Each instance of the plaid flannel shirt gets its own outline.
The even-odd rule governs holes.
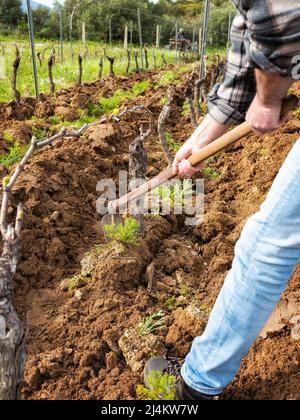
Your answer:
[[[292,59],[296,55],[300,55],[300,0],[232,0],[238,11],[231,28],[231,36],[232,46],[229,52],[225,76],[223,82],[215,86],[209,96],[208,111],[213,118],[221,123],[233,125],[242,122],[249,107],[254,98],[256,91],[255,69],[258,68],[270,73],[278,73],[285,77],[291,76],[293,67]]]

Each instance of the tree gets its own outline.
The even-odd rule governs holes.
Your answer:
[[[23,13],[21,7],[21,1],[19,0],[0,0],[0,22],[3,26],[4,27],[16,27],[23,17]]]

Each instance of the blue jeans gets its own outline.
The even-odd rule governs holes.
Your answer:
[[[196,338],[182,368],[182,376],[186,383],[194,389],[206,394],[213,395],[220,394],[232,380],[239,368],[240,364],[271,314],[285,289],[295,266],[300,259],[300,138],[290,152],[279,172],[266,198],[259,211],[248,220],[236,245],[233,264],[211,314],[206,330],[202,336]]]

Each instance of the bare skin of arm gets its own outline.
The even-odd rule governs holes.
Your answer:
[[[248,111],[246,120],[256,134],[261,135],[275,130],[287,121],[287,116],[281,117],[281,111],[282,101],[288,90],[293,83],[293,79],[289,78],[284,78],[277,74],[272,74],[256,69],[257,93]],[[218,138],[228,130],[229,126],[218,122],[208,115],[177,153],[173,163],[173,172],[182,178],[190,178],[204,166],[201,164],[193,168],[187,159],[192,154]]]

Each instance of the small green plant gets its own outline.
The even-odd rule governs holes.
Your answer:
[[[160,311],[153,314],[142,319],[142,320],[138,325],[137,327],[137,331],[138,335],[143,336],[149,335],[149,334],[161,329],[164,323],[164,317],[165,315],[163,311]]]
[[[171,311],[175,309],[178,306],[176,300],[176,296],[173,295],[171,296],[166,300],[165,305],[166,308]]]
[[[98,117],[102,114],[102,110],[100,105],[98,104],[89,103],[88,106],[87,116],[92,117],[96,118]]]
[[[81,109],[77,112],[79,112],[79,118],[76,120],[72,122],[64,123],[64,125],[69,125],[75,128],[81,128],[83,125],[92,123],[98,120],[97,119],[97,118],[93,116],[88,115],[88,111],[86,110]]]
[[[145,80],[140,82],[139,82],[134,85],[132,89],[132,96],[135,97],[136,97],[144,93],[150,86],[150,82],[149,80]]]
[[[57,125],[61,123],[61,119],[59,117],[55,116],[51,116],[49,117],[48,118],[48,122],[53,125]]]
[[[102,114],[107,114],[112,112],[116,112],[119,108],[123,100],[127,99],[126,92],[122,90],[116,90],[113,95],[113,96],[106,98],[104,97],[99,100],[99,104],[101,109]]]
[[[137,385],[136,391],[138,398],[142,400],[175,400],[176,390],[175,386],[176,384],[176,377],[172,375],[164,374],[157,372],[151,371],[147,378],[149,383],[149,389],[141,385]]]
[[[170,149],[176,153],[179,149],[180,149],[181,145],[175,141],[171,134],[172,133],[167,132],[166,134],[166,138],[167,144]]]
[[[4,131],[3,136],[4,139],[6,143],[10,144],[14,144],[16,141],[16,140],[12,134],[6,131]]]
[[[153,195],[157,201],[158,200],[162,209],[167,208],[174,209],[174,205],[184,207],[187,202],[187,200],[193,193],[193,186],[190,180],[183,180],[182,184],[178,185],[179,184],[173,185],[165,185],[158,187],[153,191]],[[157,210],[157,214],[161,214],[158,208]]]
[[[202,172],[205,178],[210,179],[216,179],[222,176],[223,174],[214,169],[210,167],[207,167],[203,168]]]
[[[42,128],[40,128],[35,125],[33,125],[32,128],[32,132],[34,136],[35,136],[37,140],[42,140],[47,138],[48,136],[48,131]]]
[[[13,146],[9,147],[9,151],[8,154],[2,155],[0,155],[0,166],[1,164],[8,168],[14,164],[20,161],[26,152],[29,146],[25,145],[20,145],[17,141]]]
[[[160,99],[160,104],[163,105],[163,106],[167,104],[169,99],[166,97],[162,97],[161,101]],[[160,142],[160,140],[157,141]]]
[[[211,308],[206,304],[201,304],[199,308],[201,312],[204,312],[211,311]]]
[[[135,245],[137,244],[139,229],[139,223],[135,218],[129,217],[125,219],[124,224],[117,224],[113,223],[110,225],[106,225],[104,228],[106,236],[110,239],[129,244]]]
[[[190,292],[188,285],[184,283],[183,282],[180,286],[180,294],[185,297],[189,296]]]
[[[88,274],[86,273],[80,273],[71,278],[69,282],[68,289],[70,291],[72,291],[77,288],[85,285],[87,281]]]
[[[182,116],[188,116],[190,115],[190,111],[189,106],[187,101],[185,101],[182,108]]]

